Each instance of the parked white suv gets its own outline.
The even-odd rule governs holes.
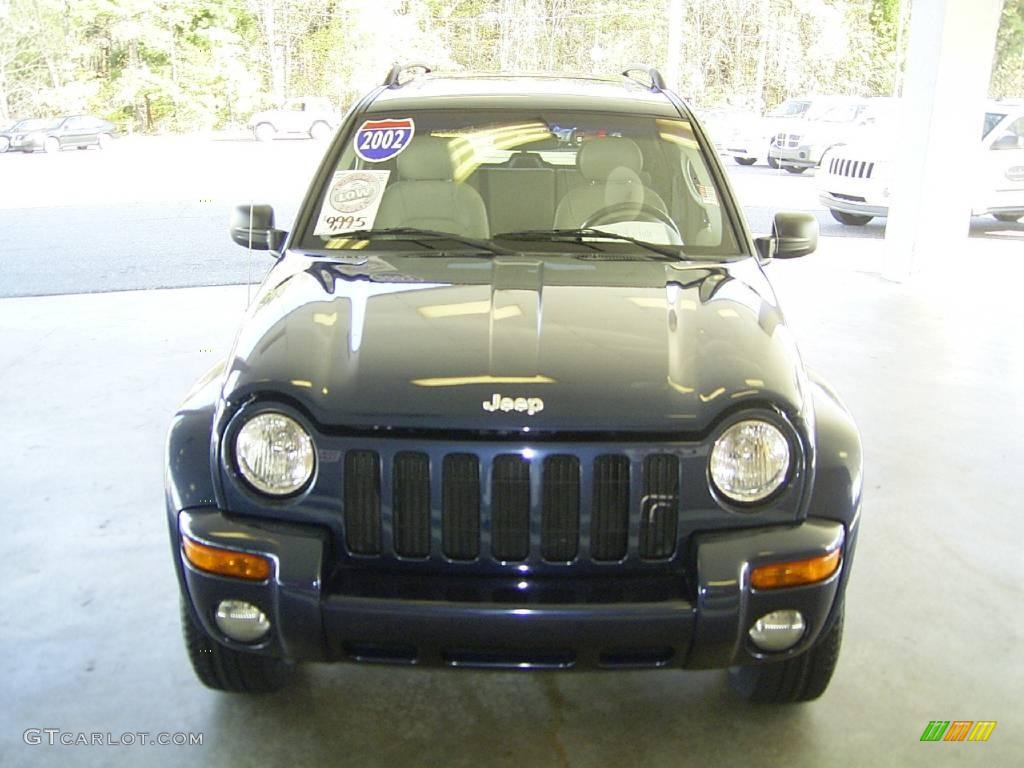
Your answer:
[[[972,183],[972,215],[990,214],[1000,221],[1014,222],[1024,218],[1024,102],[991,102],[985,114],[981,141],[967,161],[975,171]],[[876,131],[856,142],[832,150],[824,158],[816,179],[820,201],[838,222],[851,226],[865,225],[875,217],[886,217],[888,213],[892,172],[893,142],[881,131]]]
[[[304,96],[288,99],[277,109],[258,112],[251,117],[250,124],[255,138],[260,141],[269,141],[280,136],[301,134],[316,139],[323,139],[329,137],[340,122],[340,116],[328,98]]]
[[[895,107],[896,100],[888,97],[870,98],[837,96],[817,98],[800,123],[778,133],[773,140],[769,155],[779,166],[792,173],[802,173],[808,169],[817,167],[825,153],[832,148],[849,142],[863,127],[879,121],[886,121]]]
[[[744,121],[737,121],[732,130],[724,139],[726,152],[740,165],[752,165],[760,158],[766,158],[769,165],[774,168],[778,167],[777,163],[770,155],[770,147],[779,133],[793,129],[801,120],[813,103],[813,98],[794,98],[786,100],[763,116],[752,116]]]

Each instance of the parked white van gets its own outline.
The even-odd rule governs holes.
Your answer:
[[[826,154],[816,177],[819,199],[837,221],[850,226],[864,225],[876,217],[886,217],[888,213],[892,172],[891,160],[897,148],[881,131],[875,131],[852,143],[833,149]],[[1024,102],[990,102],[985,114],[981,141],[977,145],[976,160],[970,161],[975,169],[972,198],[972,215],[990,214],[1000,221],[1014,222],[1024,218]]]

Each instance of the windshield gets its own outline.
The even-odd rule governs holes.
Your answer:
[[[796,117],[804,114],[810,105],[809,101],[786,100],[768,113],[768,117]]]
[[[15,130],[20,131],[33,131],[49,129],[56,126],[59,121],[51,119],[40,119],[30,119],[22,121],[15,126]]]
[[[982,138],[983,139],[1006,117],[1006,113],[1000,113],[986,112],[983,125]]]
[[[626,114],[555,111],[470,110],[418,111],[364,116],[341,146],[332,174],[317,200],[317,214],[301,240],[301,247],[315,249],[409,249],[409,241],[437,250],[487,245],[506,250],[556,253],[569,251],[630,253],[638,258],[683,258],[694,255],[736,256],[740,254],[731,220],[688,120]],[[431,244],[413,236],[409,229],[428,230]],[[461,245],[450,238],[439,243],[440,233],[450,233],[464,240]]]
[[[854,121],[865,107],[864,103],[855,103],[846,102],[842,103],[834,103],[816,104],[809,109],[805,116],[807,120],[840,123],[850,122]]]

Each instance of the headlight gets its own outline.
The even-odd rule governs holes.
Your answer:
[[[759,420],[744,420],[732,425],[721,434],[714,444],[710,460],[710,473],[713,484],[723,495],[734,501],[744,503],[758,502],[768,497],[782,485],[786,478],[790,463],[790,444],[779,428],[768,422]]]
[[[257,490],[276,496],[288,495],[297,491],[305,485],[313,474],[315,459],[312,439],[302,426],[293,419],[281,413],[266,412],[254,416],[239,430],[235,443],[235,452],[238,469],[246,480]]]

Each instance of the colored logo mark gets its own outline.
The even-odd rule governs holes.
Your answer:
[[[355,152],[361,158],[370,162],[381,162],[393,158],[405,149],[413,136],[415,128],[412,118],[398,118],[400,119],[365,120],[356,133]]]
[[[987,741],[996,726],[997,721],[929,721],[919,741]]]

